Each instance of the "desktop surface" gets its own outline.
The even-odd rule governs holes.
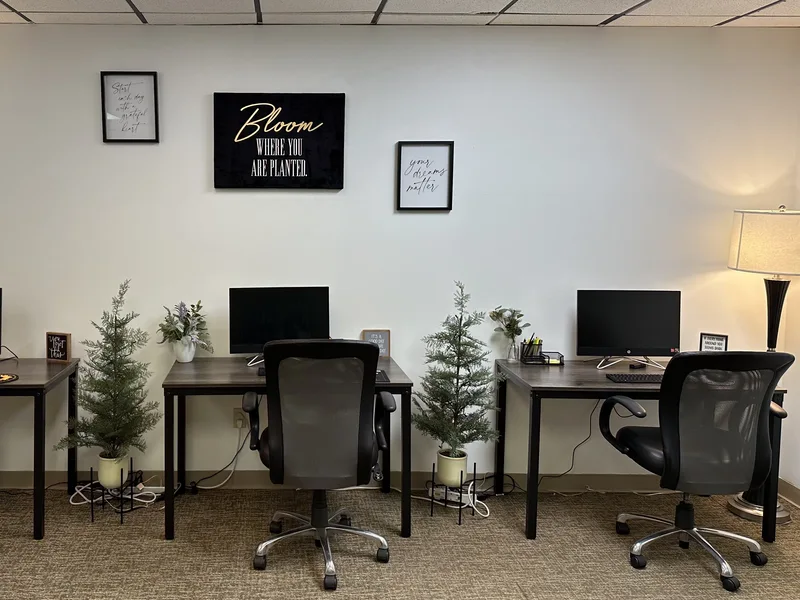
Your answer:
[[[190,363],[174,363],[163,383],[163,388],[170,389],[190,388],[195,389],[208,389],[229,388],[233,390],[255,391],[265,389],[265,380],[263,375],[259,376],[257,367],[248,367],[246,359],[240,356],[230,357],[197,357]],[[388,357],[380,357],[378,361],[378,369],[384,371],[389,381],[385,383],[375,382],[382,387],[405,386],[411,385],[411,381],[394,360]]]

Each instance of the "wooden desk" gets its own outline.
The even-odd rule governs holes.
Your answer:
[[[496,360],[497,373],[502,376],[497,386],[498,426],[499,436],[496,448],[495,483],[495,493],[503,494],[506,417],[506,395],[508,382],[523,388],[530,393],[529,448],[527,478],[526,521],[525,530],[527,539],[536,539],[541,417],[541,399],[603,399],[616,394],[624,395],[637,400],[658,400],[660,384],[626,384],[614,383],[605,376],[608,372],[630,372],[627,367],[596,370],[596,362],[568,361],[563,367],[527,365],[506,360]],[[762,521],[762,538],[769,543],[775,540],[781,420],[773,417],[770,421],[770,434],[772,442],[772,467],[769,478],[763,486],[764,502],[764,517]],[[772,400],[782,405],[786,389],[777,389]]]
[[[49,363],[44,359],[12,359],[0,363],[0,372],[18,374],[18,380],[0,385],[0,397],[32,397],[34,401],[34,429],[33,444],[34,466],[34,504],[33,508],[34,522],[33,531],[34,539],[40,540],[44,538],[45,448],[45,395],[68,377],[68,419],[77,418],[77,376],[79,360],[75,359],[66,364],[58,363]],[[69,448],[68,453],[68,493],[74,493],[77,482],[77,448]]]
[[[165,539],[174,539],[174,507],[175,473],[174,452],[175,420],[175,400],[177,396],[177,471],[181,494],[186,488],[186,397],[202,395],[242,395],[250,390],[259,394],[266,393],[265,378],[257,374],[257,368],[247,366],[247,360],[243,357],[200,357],[189,363],[174,363],[163,384],[165,403],[164,425],[165,433]],[[412,382],[393,359],[381,357],[377,367],[386,372],[389,382],[376,382],[376,393],[387,391],[401,396],[401,537],[411,537],[411,396]],[[389,493],[391,480],[390,451],[382,452],[382,469],[385,476],[382,482],[382,492]],[[390,416],[386,414],[384,430],[390,444]]]

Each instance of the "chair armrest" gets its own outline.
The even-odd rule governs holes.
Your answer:
[[[607,398],[603,403],[599,417],[601,433],[606,440],[619,451],[624,454],[628,454],[629,448],[619,443],[615,436],[610,430],[610,417],[612,412],[617,404],[621,405],[629,411],[634,416],[638,418],[644,418],[646,415],[646,410],[637,402],[630,398],[625,396],[618,395]]]
[[[258,397],[255,392],[248,392],[243,396],[242,403],[242,408],[248,415],[250,423],[250,439],[249,448],[252,450],[257,450],[259,446],[259,434],[260,430],[259,417],[259,404]]]
[[[396,404],[393,395],[388,392],[384,391],[379,393],[376,400],[374,427],[378,448],[384,451],[388,449],[388,443],[384,429],[384,418],[386,414],[396,411]]]
[[[770,405],[770,409],[771,415],[781,419],[785,419],[788,415],[787,411],[782,407],[773,401],[772,401]]]

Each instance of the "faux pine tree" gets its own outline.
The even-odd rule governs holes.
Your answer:
[[[490,353],[485,343],[473,336],[470,329],[481,323],[485,316],[483,312],[469,312],[467,306],[470,298],[461,282],[456,282],[457,289],[454,295],[455,313],[446,318],[440,331],[425,337],[427,373],[421,380],[422,391],[415,393],[414,403],[418,410],[411,418],[418,431],[440,442],[441,454],[455,458],[465,456],[463,446],[476,441],[490,441],[496,439],[497,433],[486,417],[488,411],[494,408],[492,385],[494,377],[487,358]]]
[[[81,381],[78,403],[80,408],[91,415],[70,422],[75,432],[60,441],[56,449],[71,447],[101,447],[100,457],[115,459],[125,457],[131,447],[144,451],[146,447],[144,434],[155,426],[160,418],[157,402],[147,402],[148,364],[135,360],[132,356],[148,342],[148,336],[145,331],[131,326],[132,321],[140,315],[134,312],[122,313],[125,299],[129,286],[129,279],[120,285],[118,295],[113,298],[111,311],[104,311],[100,323],[91,322],[100,335],[98,341],[83,340],[88,355],[81,369]]]

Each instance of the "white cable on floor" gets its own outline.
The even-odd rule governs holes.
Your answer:
[[[197,485],[196,487],[201,490],[214,490],[223,487],[230,480],[236,469],[240,452],[240,447],[242,443],[242,431],[248,431],[244,428],[240,428],[237,440],[236,449],[237,449],[231,469],[226,478],[221,482],[212,486],[205,486]]]
[[[76,490],[71,496],[69,501],[71,505],[77,506],[92,502],[92,499],[86,496],[83,492],[90,489],[96,485],[100,485],[98,481],[88,484],[76,486]],[[96,496],[93,500],[95,503],[102,502],[104,498],[107,503],[113,506],[109,499],[122,499],[126,501],[130,500],[131,496],[119,493],[119,491],[113,491],[109,490],[107,495]],[[149,505],[154,503],[157,498],[157,494],[150,492],[139,492],[133,494],[133,500],[142,504]]]

